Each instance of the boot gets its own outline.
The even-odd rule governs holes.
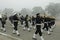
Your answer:
[[[52,34],[50,32],[50,31],[47,31],[48,35]]]
[[[1,27],[1,30],[3,30],[3,27]]]
[[[53,31],[50,27],[50,32],[54,32]]]
[[[16,33],[19,37],[20,35],[18,31],[17,30]]]
[[[30,28],[26,29],[29,31],[30,31]]]
[[[36,39],[36,34],[33,34],[33,39]]]
[[[14,27],[13,23],[12,26],[13,27]]]
[[[44,39],[41,35],[41,40],[45,40]]]
[[[26,27],[24,27],[23,29],[25,32],[26,28]]]
[[[16,32],[17,31],[13,30],[13,34],[16,34]]]
[[[3,31],[6,32],[6,30],[7,29],[3,28]]]

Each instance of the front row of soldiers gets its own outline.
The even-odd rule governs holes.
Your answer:
[[[27,30],[30,31],[31,27],[33,27],[34,25],[34,29],[36,25],[36,31],[33,35],[33,39],[36,39],[36,35],[39,33],[41,40],[45,40],[44,39],[42,35],[43,30],[46,29],[47,33],[50,35],[52,33],[50,33],[52,30],[54,24],[55,26],[55,18],[54,17],[44,16],[44,17],[39,14],[41,13],[37,13],[35,18],[34,16],[30,17],[27,15],[25,16],[27,17],[20,16],[22,17],[18,17],[18,16],[15,12],[14,15],[10,16],[9,19],[11,23],[12,24],[14,29],[13,28],[13,33],[18,35],[19,36],[20,35],[18,31],[18,22],[20,21],[22,26],[23,26],[24,31],[27,27]],[[6,31],[5,28],[4,24],[6,24],[7,17],[4,15],[5,16],[1,17],[0,18],[2,25],[1,30],[2,28],[5,32]],[[41,26],[44,24],[44,27]],[[31,26],[31,25],[32,25],[33,26]]]

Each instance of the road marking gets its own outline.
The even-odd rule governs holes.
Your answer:
[[[6,36],[10,38],[18,40],[22,40],[22,39],[14,37],[10,35],[0,32],[0,35]]]

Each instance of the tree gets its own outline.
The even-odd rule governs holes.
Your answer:
[[[48,5],[47,6],[45,9],[47,11],[53,15],[51,16],[56,16],[60,14],[60,4],[58,3],[51,3]]]
[[[37,12],[38,13],[44,14],[46,12],[40,7],[35,7],[31,10],[33,10],[32,13],[34,16]]]
[[[32,11],[28,9],[24,8],[21,10],[21,14],[25,16],[27,13],[30,17]]]
[[[4,12],[8,17],[14,13],[11,13],[15,10],[10,8],[6,8],[3,10],[3,14]]]

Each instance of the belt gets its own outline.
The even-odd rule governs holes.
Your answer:
[[[43,22],[46,23],[48,22]]]
[[[38,25],[43,25],[41,24],[35,24]]]

